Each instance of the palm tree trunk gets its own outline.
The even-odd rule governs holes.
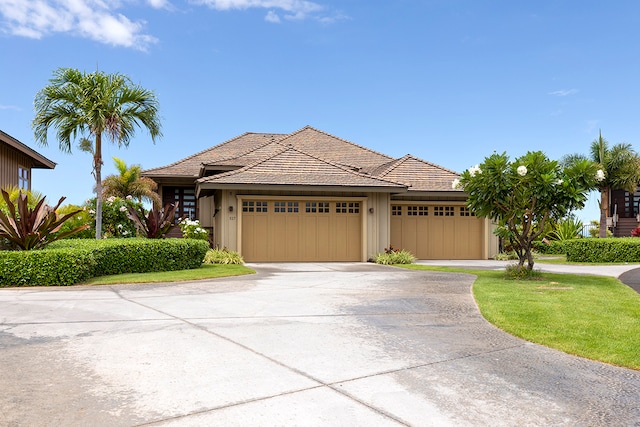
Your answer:
[[[601,189],[600,213],[599,236],[601,238],[605,238],[607,234],[607,214],[608,208],[609,190],[610,189],[606,188]]]
[[[96,231],[95,236],[98,241],[102,238],[102,206],[103,202],[102,197],[102,191],[101,168],[102,164],[101,153],[101,135],[96,133],[94,157],[94,167],[96,183],[95,189],[96,193]]]

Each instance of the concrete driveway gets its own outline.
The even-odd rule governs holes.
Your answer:
[[[470,292],[473,275],[410,271],[367,264],[277,264],[253,265],[258,275],[178,284],[0,290],[0,426],[127,426],[138,425],[165,426],[502,426],[640,425],[640,373],[585,360],[516,339],[482,320]]]

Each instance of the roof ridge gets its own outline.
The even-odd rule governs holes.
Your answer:
[[[256,161],[251,164],[235,170],[216,175],[214,179],[235,175],[253,168],[271,159],[288,151],[294,151],[301,154],[321,162],[340,169],[345,172],[365,178],[370,179],[377,180],[405,187],[407,187],[405,184],[395,181],[352,170],[352,169],[323,158],[314,155],[299,149],[291,145],[284,145],[282,141],[285,140],[275,141],[274,144],[281,145],[282,149],[272,154],[272,155]],[[203,177],[202,180],[208,179],[212,177]]]
[[[147,172],[162,169],[177,165],[185,161],[193,158],[197,156],[230,143],[248,135],[286,135],[286,134],[265,133],[257,132],[244,132],[244,133],[229,139],[221,143],[202,150],[198,152],[186,157],[176,161],[167,165],[159,166],[154,168],[146,169],[142,172]]]
[[[388,174],[402,164],[409,158],[412,157],[410,154],[406,154],[406,155],[400,158],[397,158],[391,161],[384,165],[381,165],[381,167],[386,165],[387,167],[377,174],[375,175],[382,177]]]
[[[312,130],[330,137],[352,145],[359,148],[374,154],[382,156],[386,158],[392,159],[394,158],[386,154],[382,153],[361,145],[340,137],[334,135],[322,130],[316,128],[309,125],[307,125],[302,128],[287,135],[280,141],[283,141],[305,130]]]
[[[258,150],[272,144],[277,144],[278,140],[273,139],[273,135],[283,135],[281,134],[272,134],[272,139],[252,148],[250,148],[243,152],[237,155],[227,157],[218,159],[214,162],[208,163],[203,163],[203,165],[214,165],[217,163],[231,160],[236,159]]]

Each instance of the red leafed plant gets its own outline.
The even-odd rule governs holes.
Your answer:
[[[173,223],[175,213],[178,207],[178,203],[174,204],[167,203],[164,208],[159,210],[155,206],[145,214],[143,207],[136,209],[132,207],[128,207],[128,216],[133,222],[136,228],[140,233],[149,238],[163,238]]]
[[[634,237],[640,237],[640,227],[638,227],[633,230],[632,229],[631,236]]]
[[[88,228],[87,224],[68,231],[59,232],[62,224],[82,210],[76,210],[59,217],[56,211],[66,197],[61,197],[55,207],[51,207],[45,203],[45,198],[41,199],[33,208],[29,208],[27,195],[20,192],[15,203],[11,201],[8,193],[2,189],[2,195],[9,211],[8,215],[0,210],[0,239],[4,237],[9,243],[9,247],[21,250],[29,250],[41,248],[52,242]]]

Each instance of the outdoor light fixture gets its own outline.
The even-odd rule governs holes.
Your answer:
[[[369,212],[372,214],[374,213],[374,208],[372,207],[373,208],[369,208]]]
[[[233,206],[229,206],[229,212],[233,212]]]

